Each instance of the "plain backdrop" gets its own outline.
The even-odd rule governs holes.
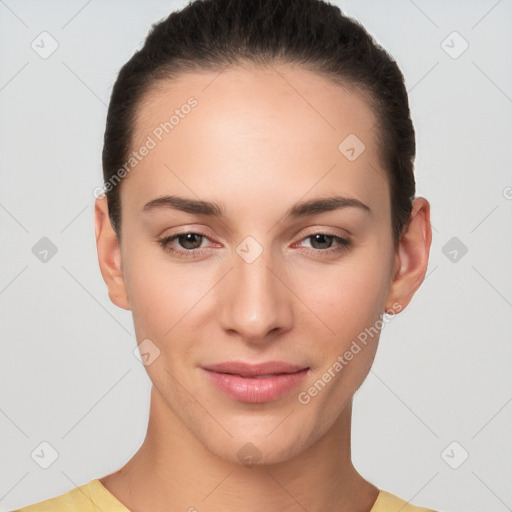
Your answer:
[[[374,366],[354,400],[353,458],[356,468],[374,484],[415,504],[447,512],[512,511],[512,342],[510,332],[512,305],[512,59],[512,2],[508,0],[455,1],[439,0],[349,0],[337,2],[344,12],[358,19],[397,61],[405,76],[417,138],[416,172],[418,193],[431,201],[434,235],[427,278],[408,308],[384,328]],[[0,248],[0,511],[6,511],[57,495],[118,469],[132,456],[144,439],[148,419],[150,382],[143,366],[132,352],[136,346],[131,315],[111,303],[97,263],[93,224],[94,188],[102,184],[101,165],[102,140],[111,89],[120,67],[141,45],[151,25],[186,3],[160,0],[143,1],[99,0],[44,1],[0,0],[0,221],[2,233]],[[41,261],[41,246],[48,252]]]

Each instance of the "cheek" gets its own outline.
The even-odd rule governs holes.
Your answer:
[[[173,325],[177,313],[176,306],[180,304],[178,298],[183,292],[182,285],[179,281],[179,273],[175,279],[170,278],[164,264],[156,259],[154,251],[142,245],[138,246],[127,243],[123,264],[123,271],[128,295],[136,329],[138,336],[158,338]]]
[[[319,418],[318,424],[327,429],[337,418],[349,399],[363,383],[369,372],[376,353],[388,281],[386,262],[359,257],[336,268],[331,267],[316,273],[305,274],[301,286],[301,291],[315,315],[321,322],[304,317],[301,331],[311,333],[311,337],[316,339],[315,363],[314,376],[301,396],[299,401],[317,412],[310,416]]]
[[[332,336],[326,336],[326,340],[332,339],[334,345],[349,340],[356,336],[367,327],[375,322],[383,312],[389,285],[389,272],[387,262],[380,258],[371,257],[372,250],[367,250],[367,257],[363,253],[349,257],[335,266],[327,265],[319,265],[313,270],[304,271],[297,281],[300,285],[300,296],[309,307],[324,324],[326,334],[335,334]]]
[[[137,337],[154,339],[162,351],[174,334],[184,329],[192,332],[196,327],[193,321],[201,309],[208,301],[208,293],[215,281],[215,276],[204,268],[202,269],[193,264],[181,264],[171,263],[163,250],[141,246],[127,246],[126,257],[123,263],[123,268],[128,296],[130,301]]]

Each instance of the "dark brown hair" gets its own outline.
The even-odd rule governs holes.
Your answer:
[[[114,85],[108,110],[103,151],[103,174],[105,183],[112,183],[112,178],[125,165],[132,147],[136,111],[146,91],[159,80],[170,79],[186,71],[203,70],[219,71],[227,66],[248,63],[261,66],[282,62],[297,64],[324,76],[336,83],[361,93],[368,102],[378,120],[376,132],[379,141],[383,167],[388,175],[390,190],[393,238],[396,245],[409,218],[415,193],[414,165],[415,149],[415,134],[409,111],[408,98],[403,76],[395,61],[367,32],[359,22],[344,15],[339,8],[321,0],[195,0],[180,11],[171,13],[167,18],[153,25],[143,45],[121,69]],[[121,235],[120,183],[106,191],[111,223],[119,239]]]

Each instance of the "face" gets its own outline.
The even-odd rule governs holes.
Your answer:
[[[111,288],[111,296],[118,305],[132,310],[138,344],[144,340],[153,360],[145,369],[169,410],[209,451],[232,461],[241,460],[247,450],[263,462],[277,462],[293,458],[332,430],[368,373],[374,358],[384,310],[398,312],[408,302],[397,300],[392,283],[401,256],[393,247],[389,188],[373,130],[376,118],[363,98],[308,71],[282,65],[273,69],[231,69],[218,73],[183,74],[178,80],[162,82],[146,95],[138,110],[133,151],[148,143],[152,147],[122,182],[122,236],[121,249],[123,298]],[[172,129],[161,127],[175,113]],[[197,102],[189,108],[183,107],[191,96]]]

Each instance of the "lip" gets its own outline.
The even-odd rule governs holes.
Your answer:
[[[273,361],[256,364],[235,361],[215,364],[202,367],[210,382],[230,397],[238,401],[250,403],[264,403],[276,400],[298,385],[305,378],[309,371],[308,367],[277,361]]]
[[[244,377],[250,377],[274,374],[294,373],[307,368],[306,366],[296,365],[280,361],[269,361],[256,364],[243,362],[244,361],[230,361],[204,366],[203,369],[220,373],[240,375]]]

